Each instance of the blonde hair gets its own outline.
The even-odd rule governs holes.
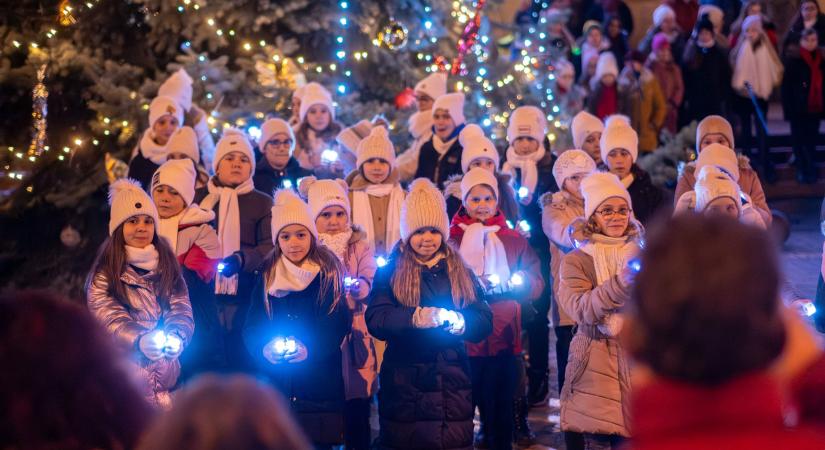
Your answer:
[[[398,302],[405,306],[412,307],[420,307],[421,295],[420,285],[421,281],[422,264],[417,260],[415,252],[407,239],[407,243],[398,243],[393,253],[393,258],[398,261],[391,282],[392,291]],[[442,240],[442,244],[438,252],[442,254],[447,264],[453,304],[456,309],[461,309],[478,301],[475,286],[474,276],[461,257],[446,240]]]

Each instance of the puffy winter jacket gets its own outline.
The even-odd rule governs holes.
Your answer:
[[[618,84],[620,92],[620,111],[630,117],[632,128],[638,132],[638,148],[640,152],[651,152],[657,147],[659,132],[664,124],[667,113],[667,106],[659,82],[649,69],[643,68],[640,77],[637,79],[629,68],[625,68],[621,73],[618,80]]]
[[[502,173],[496,173],[496,177],[500,194],[499,207],[504,213],[505,219],[511,221],[514,225],[519,219],[519,208],[515,192],[511,184],[512,178],[510,174]],[[443,191],[446,200],[448,217],[454,217],[462,206],[461,191],[461,181],[463,178],[463,174],[459,175],[455,175],[448,180]]]
[[[379,449],[473,449],[473,417],[472,392],[469,363],[464,342],[479,342],[490,334],[492,326],[492,314],[479,287],[478,293],[480,300],[461,310],[466,325],[464,335],[455,336],[440,328],[418,329],[413,326],[414,307],[404,306],[394,295],[391,285],[391,277],[394,272],[399,250],[395,250],[387,266],[379,269],[366,313],[367,324],[371,335],[388,342],[380,375],[379,406],[380,426]],[[451,300],[451,287],[446,260],[442,260],[431,268],[421,267],[420,306],[440,307],[451,310],[455,309]]]
[[[172,406],[169,391],[175,385],[180,372],[180,364],[177,358],[164,357],[156,361],[150,361],[138,349],[138,341],[142,335],[161,327],[168,333],[177,333],[183,340],[184,350],[189,343],[193,334],[194,324],[191,306],[185,290],[168,298],[168,310],[162,307],[155,293],[153,282],[157,275],[153,270],[141,275],[132,266],[128,266],[119,278],[126,287],[127,299],[117,299],[113,296],[109,280],[101,273],[96,273],[87,287],[87,305],[91,313],[124,348],[132,352],[131,362],[143,384],[144,395],[153,405],[165,408]]]
[[[647,225],[650,220],[654,218],[656,213],[662,208],[667,206],[663,191],[653,184],[648,173],[635,164],[630,168],[635,180],[626,188],[632,199],[632,208],[635,216],[642,224]]]
[[[253,178],[255,189],[272,197],[273,192],[279,188],[291,186],[297,188],[299,179],[307,176],[312,175],[312,171],[302,168],[299,163],[294,157],[290,157],[286,166],[282,169],[276,169],[271,166],[264,156],[257,162],[255,173]],[[285,180],[289,180],[289,186],[285,186]]]
[[[462,173],[461,162],[461,157],[463,149],[457,138],[459,132],[454,132],[455,140],[449,148],[443,155],[438,153],[435,149],[432,137],[420,147],[417,169],[414,178],[429,178],[440,189],[442,189],[447,180],[453,175]]]
[[[569,230],[571,223],[584,215],[584,205],[583,200],[576,199],[564,191],[551,194],[547,194],[541,199],[543,207],[542,220],[543,231],[550,241],[551,269],[553,283],[552,287],[553,301],[551,305],[551,315],[552,325],[557,327],[574,325],[575,323],[563,309],[559,307],[559,271],[564,255],[572,251],[574,247]]]

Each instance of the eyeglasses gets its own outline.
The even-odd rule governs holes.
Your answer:
[[[627,208],[622,208],[618,210],[608,209],[604,209],[596,212],[604,218],[610,218],[617,214],[621,216],[625,217],[629,216],[632,210]]]
[[[293,141],[289,139],[283,141],[277,140],[271,140],[266,143],[274,147],[289,147],[291,146]]]

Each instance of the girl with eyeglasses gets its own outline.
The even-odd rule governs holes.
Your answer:
[[[631,267],[638,252],[642,228],[633,215],[633,204],[626,188],[615,175],[608,173],[593,173],[582,180],[581,187],[584,199],[584,217],[572,224],[572,241],[577,248],[564,257],[561,263],[558,301],[561,307],[578,325],[570,346],[564,384],[561,394],[561,429],[566,432],[583,433],[585,448],[616,448],[629,434],[628,411],[628,399],[630,392],[630,377],[627,357],[617,337],[622,325],[621,309],[630,297],[630,289],[635,273]]]
[[[275,190],[282,188],[297,188],[299,179],[311,175],[311,171],[303,168],[293,156],[293,152],[295,148],[295,137],[292,129],[285,120],[274,118],[264,122],[261,127],[261,137],[259,141],[259,148],[262,156],[257,165],[253,179],[256,189],[271,196]]]

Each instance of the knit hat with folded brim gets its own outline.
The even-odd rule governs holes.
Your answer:
[[[312,218],[309,206],[303,201],[293,189],[279,189],[273,195],[273,205],[271,209],[271,234],[273,243],[277,245],[278,233],[287,226],[296,224],[301,225],[308,229],[313,236],[317,238],[318,234],[315,222]]]
[[[115,181],[109,188],[110,219],[109,224],[109,235],[111,236],[116,229],[127,220],[132,217],[140,215],[146,215],[152,217],[156,224],[160,222],[157,210],[154,203],[147,193],[136,180],[126,178]]]
[[[446,240],[449,235],[449,223],[444,196],[428,178],[418,178],[411,183],[410,190],[403,203],[401,211],[400,231],[402,240],[406,242],[413,233],[422,228],[433,228],[438,230]]]

